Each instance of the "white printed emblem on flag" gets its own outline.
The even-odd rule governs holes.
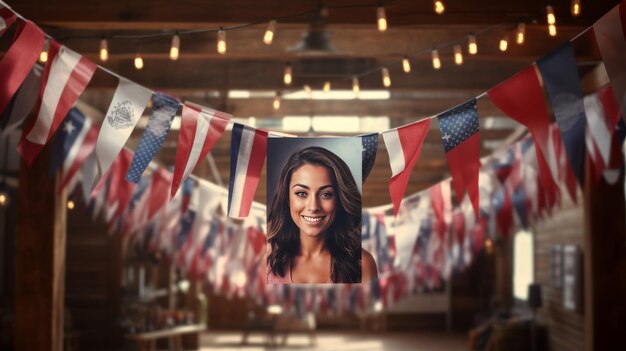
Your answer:
[[[99,175],[101,176],[108,170],[115,159],[132,133],[145,108],[152,93],[151,91],[143,87],[125,79],[121,78],[100,130],[96,148]]]

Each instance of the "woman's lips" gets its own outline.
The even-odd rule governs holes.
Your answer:
[[[326,216],[309,216],[301,215],[301,216],[307,224],[315,225],[320,223]]]

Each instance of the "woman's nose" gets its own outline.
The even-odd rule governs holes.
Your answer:
[[[318,210],[319,208],[318,198],[315,196],[310,196],[307,200],[307,210],[314,212]]]

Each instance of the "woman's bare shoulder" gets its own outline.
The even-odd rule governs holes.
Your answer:
[[[366,250],[362,248],[362,256],[361,260],[362,264],[362,282],[364,283],[368,282],[373,278],[378,278],[377,272],[377,268],[376,263],[372,255]]]

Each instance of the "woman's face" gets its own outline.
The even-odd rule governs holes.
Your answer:
[[[334,219],[337,200],[337,195],[336,190],[333,186],[332,176],[325,167],[313,165],[305,164],[293,172],[289,186],[289,201],[291,218],[300,230],[300,233],[310,236],[318,236],[326,231],[330,226]]]

